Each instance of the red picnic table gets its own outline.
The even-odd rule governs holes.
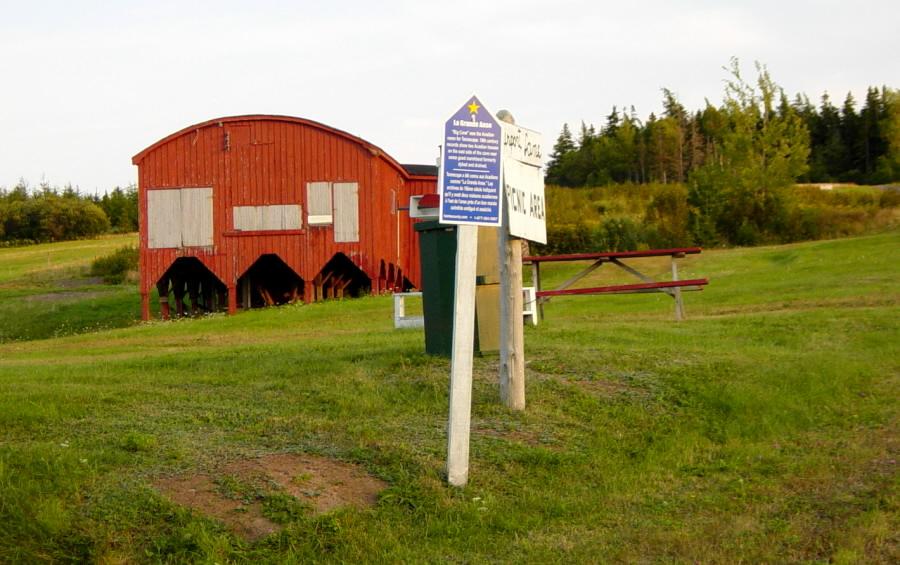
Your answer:
[[[527,256],[523,258],[523,263],[532,265],[532,279],[540,317],[544,316],[543,303],[549,301],[551,297],[568,295],[621,294],[659,292],[667,294],[675,300],[675,319],[681,321],[684,317],[684,311],[681,290],[692,291],[700,290],[709,283],[707,278],[697,279],[679,280],[676,260],[690,254],[699,254],[703,250],[698,247],[681,248],[634,251],[595,253],[585,253],[543,256]],[[585,288],[569,288],[574,284],[604,264],[611,263],[633,275],[643,282],[639,283]],[[569,261],[593,261],[590,265],[552,290],[541,290],[540,275],[540,263]],[[672,281],[657,281],[622,260],[663,256],[671,256]]]

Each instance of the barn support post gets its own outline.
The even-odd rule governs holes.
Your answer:
[[[170,307],[168,301],[168,296],[160,296],[160,315],[162,320],[169,320],[171,316]]]
[[[215,308],[217,311],[221,311],[227,308],[229,298],[228,300],[227,296],[231,293],[227,293],[227,287],[219,286],[216,293],[216,301]]]
[[[202,307],[209,313],[214,311],[214,290],[212,286],[212,277],[205,277],[201,284]]]
[[[173,278],[172,282],[173,284],[173,295],[175,302],[176,315],[182,318],[185,314],[184,304],[185,286],[185,282],[180,279]],[[168,310],[168,303],[167,308]]]
[[[145,291],[141,291],[141,317],[143,321],[150,321],[150,300],[149,293]]]
[[[237,286],[233,284],[227,287],[227,306],[228,314],[232,315],[236,314],[237,310]]]
[[[156,284],[159,297],[160,307],[160,313],[161,319],[166,320],[170,319],[170,310],[168,301],[169,289],[169,279],[165,276]],[[149,318],[149,295],[148,297],[148,320]]]
[[[200,308],[200,283],[198,279],[194,278],[190,278],[187,283],[188,289],[188,293],[191,303],[190,311],[192,316],[196,316],[199,312]]]

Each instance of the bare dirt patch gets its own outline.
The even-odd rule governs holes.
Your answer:
[[[242,500],[226,497],[210,475],[192,475],[166,478],[155,482],[156,488],[172,501],[223,522],[233,533],[249,540],[259,539],[277,531],[279,526],[263,515],[261,503],[255,502],[248,504]]]
[[[373,477],[356,465],[317,456],[302,454],[274,454],[259,458],[242,460],[230,463],[212,473],[166,477],[155,482],[156,488],[172,501],[223,522],[232,532],[249,540],[256,540],[278,531],[282,527],[266,511],[266,502],[273,496],[291,495],[309,513],[314,515],[349,506],[363,508],[375,505],[379,491],[387,487],[386,483]]]

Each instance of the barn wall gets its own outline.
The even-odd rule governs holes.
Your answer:
[[[141,292],[147,294],[178,256],[198,257],[231,291],[239,278],[262,254],[277,253],[303,280],[311,281],[337,252],[348,256],[373,282],[373,292],[385,288],[387,282],[378,280],[390,270],[400,273],[417,287],[419,283],[417,238],[405,208],[411,195],[437,191],[435,177],[411,176],[377,148],[351,136],[311,122],[281,118],[251,117],[209,122],[173,135],[135,157],[139,170],[139,200],[141,215]],[[147,206],[149,193],[159,189],[212,188],[213,237],[210,246],[153,249],[149,248]],[[234,207],[267,207],[271,210],[296,210],[297,205],[302,212],[300,228],[271,231],[272,221],[263,220],[259,230],[235,230]],[[310,209],[307,184],[329,182],[337,196],[331,224],[310,226],[307,220]],[[337,218],[338,207],[352,202],[351,182],[355,184],[359,215]],[[240,208],[241,219],[252,213],[251,208]],[[335,242],[335,228],[340,231]]]

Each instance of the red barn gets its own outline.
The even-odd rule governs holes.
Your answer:
[[[132,157],[138,167],[140,222],[140,287],[143,319],[150,319],[150,295],[154,286],[158,289],[162,316],[169,317],[168,295],[173,294],[179,315],[183,313],[184,295],[188,294],[192,311],[251,307],[419,287],[418,244],[406,206],[411,195],[436,193],[436,166],[401,165],[375,145],[347,133],[310,120],[285,116],[251,115],[216,119],[190,126],[163,139]]]

